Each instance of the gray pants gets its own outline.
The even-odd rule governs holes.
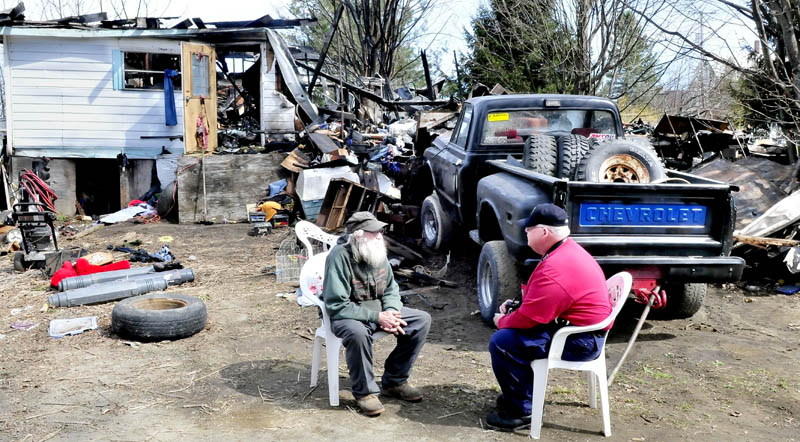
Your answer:
[[[342,340],[345,347],[346,359],[351,381],[353,395],[358,398],[371,394],[376,394],[380,391],[375,381],[373,367],[373,334],[380,330],[378,323],[367,323],[350,319],[332,320],[331,326],[333,333]],[[403,327],[405,335],[396,335],[397,344],[384,363],[384,372],[381,383],[383,388],[388,388],[403,384],[407,381],[414,363],[424,343],[430,328],[431,317],[427,312],[404,307],[401,310],[402,319],[407,322],[407,326]]]

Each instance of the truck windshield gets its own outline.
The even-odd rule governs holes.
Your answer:
[[[616,136],[616,131],[613,114],[609,111],[601,110],[538,109],[532,110],[495,111],[488,114],[483,126],[481,144],[487,145],[502,144],[521,144],[527,136],[534,134],[560,134],[568,133],[582,135],[588,137],[604,138]]]

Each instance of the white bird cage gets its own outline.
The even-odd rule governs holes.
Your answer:
[[[298,281],[301,269],[307,260],[306,251],[303,245],[297,239],[293,231],[281,241],[278,252],[276,254],[276,265],[275,269],[276,279],[278,283],[289,282],[294,282]]]

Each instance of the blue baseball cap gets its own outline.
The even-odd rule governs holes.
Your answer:
[[[539,225],[544,225],[553,227],[568,226],[568,219],[567,212],[562,208],[550,203],[537,205],[526,219],[521,220],[519,223],[523,228]]]

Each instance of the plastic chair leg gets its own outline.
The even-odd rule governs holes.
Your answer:
[[[318,377],[321,359],[322,347],[322,342],[323,338],[319,336],[315,336],[313,346],[312,358],[311,371],[311,376],[310,387],[316,386],[318,382]]]
[[[589,389],[589,396],[588,400],[590,408],[597,408],[597,374],[593,371],[586,371],[587,381]]]
[[[339,357],[341,346],[341,339],[329,337],[326,341],[327,374],[328,378],[329,400],[331,406],[339,406],[339,378],[338,374],[339,362]]]
[[[599,381],[600,396],[601,402],[601,408],[603,420],[603,431],[605,436],[607,437],[611,436],[610,415],[609,403],[608,398],[608,385],[604,378]],[[605,372],[600,375],[605,376]]]
[[[532,366],[534,379],[533,384],[531,418],[531,428],[530,437],[534,439],[539,439],[542,423],[544,401],[546,392],[548,372],[548,359],[542,359],[540,360],[533,360]]]

